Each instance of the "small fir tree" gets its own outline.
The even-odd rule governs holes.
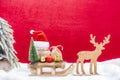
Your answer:
[[[39,59],[36,49],[36,47],[35,47],[33,38],[31,38],[30,44],[29,57],[29,61],[30,59],[31,63],[35,63],[35,62],[39,61]]]
[[[8,22],[0,17],[0,60],[4,59],[4,58],[8,60],[12,66],[18,66],[18,59],[15,54],[16,53],[17,53],[15,50],[13,45],[15,42],[13,35],[13,33],[12,26],[8,24]]]

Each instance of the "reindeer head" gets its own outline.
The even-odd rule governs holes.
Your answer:
[[[104,50],[105,49],[104,46],[105,45],[109,43],[110,41],[109,42],[110,36],[109,34],[108,36],[104,38],[103,42],[97,43],[99,42],[95,42],[95,40],[96,36],[93,36],[91,33],[90,38],[91,38],[90,43],[95,44],[93,45],[97,48],[95,49]]]

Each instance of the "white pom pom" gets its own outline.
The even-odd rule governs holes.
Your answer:
[[[33,34],[34,30],[30,30],[30,34]]]

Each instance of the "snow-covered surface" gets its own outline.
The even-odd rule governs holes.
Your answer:
[[[15,68],[8,72],[6,72],[2,70],[0,70],[0,80],[120,80],[120,58],[116,59],[115,59],[102,62],[98,62],[98,71],[99,75],[83,76],[73,76],[74,73],[75,75],[75,67],[74,70],[67,76],[62,77],[56,76],[29,76],[30,72],[28,68],[27,67],[28,64],[22,63],[20,63],[21,67],[19,68]],[[85,70],[88,75],[89,73],[89,63],[85,63]],[[66,67],[67,67],[72,63],[66,63]]]

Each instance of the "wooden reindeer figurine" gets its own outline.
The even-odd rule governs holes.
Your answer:
[[[109,35],[106,37],[105,38],[103,41],[104,42],[99,43],[95,42],[95,40],[96,36],[93,36],[91,33],[90,38],[91,38],[90,43],[91,43],[95,46],[95,50],[91,51],[81,51],[77,53],[78,57],[76,67],[76,71],[77,75],[80,75],[79,71],[78,67],[79,69],[79,64],[81,61],[81,67],[82,75],[85,75],[84,66],[83,67],[84,61],[85,60],[90,60],[90,69],[89,70],[90,74],[93,74],[92,70],[93,64],[94,66],[94,74],[98,74],[97,71],[97,60],[100,55],[101,55],[103,49],[104,50],[105,49],[104,46],[105,45],[109,43],[110,41],[109,42],[110,38],[110,35]]]

